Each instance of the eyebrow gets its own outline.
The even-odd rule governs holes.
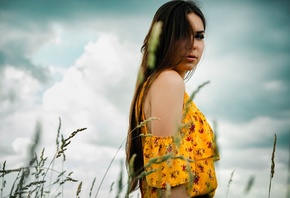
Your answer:
[[[201,30],[199,31],[194,32],[197,34],[205,33],[205,30]]]

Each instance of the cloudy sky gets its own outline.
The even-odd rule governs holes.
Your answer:
[[[51,158],[55,149],[55,140],[60,117],[62,122],[61,132],[65,137],[78,128],[86,127],[87,130],[77,135],[68,148],[65,169],[72,171],[75,178],[83,181],[82,197],[87,197],[92,180],[96,177],[94,195],[111,160],[119,147],[122,145],[97,197],[115,197],[114,193],[109,193],[111,184],[117,180],[120,169],[120,163],[124,158],[124,146],[121,142],[126,138],[129,109],[141,56],[140,48],[150,25],[151,20],[158,7],[166,1],[156,0],[72,0],[68,1],[62,0],[0,0],[0,163],[7,161],[7,168],[15,168],[24,164],[27,154],[26,149],[31,142],[37,121],[41,123],[42,128],[40,148],[46,147],[46,155]],[[266,197],[268,193],[272,150],[274,134],[277,133],[276,163],[271,195],[276,198],[285,198],[287,190],[287,174],[289,174],[290,112],[290,3],[286,0],[242,0],[201,0],[201,5],[208,22],[206,33],[206,48],[203,59],[193,77],[186,83],[187,90],[190,94],[202,83],[209,80],[210,84],[203,88],[195,98],[195,102],[212,124],[216,121],[221,160],[217,165],[219,184],[216,197],[226,197],[227,191],[230,198],[249,197],[247,198]],[[253,189],[245,196],[244,191],[250,177],[254,177]],[[66,190],[76,192],[77,184],[68,184]],[[234,170],[233,181],[228,189],[229,177]]]

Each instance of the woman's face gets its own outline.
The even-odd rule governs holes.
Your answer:
[[[191,24],[195,34],[194,36],[194,40],[193,45],[189,51],[181,58],[181,62],[174,68],[184,79],[185,73],[195,68],[199,62],[202,56],[204,48],[204,32],[205,34],[203,22],[200,17],[194,13],[189,13],[188,16],[189,21]]]

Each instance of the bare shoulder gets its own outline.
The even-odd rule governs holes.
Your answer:
[[[185,85],[183,79],[176,71],[172,70],[168,70],[161,72],[152,84],[152,88],[151,86],[153,92],[156,91],[161,91],[166,90],[170,92],[172,91],[175,92],[183,93],[185,89]]]
[[[182,119],[182,115],[184,95],[185,85],[183,79],[176,71],[172,70],[166,70],[159,74],[159,75],[153,82],[149,89],[147,103],[150,108],[150,116],[158,117],[161,120],[153,122],[148,125],[150,130],[153,135],[160,136],[169,136],[175,134],[177,130],[178,126],[180,126]]]

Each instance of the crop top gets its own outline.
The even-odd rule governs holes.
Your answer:
[[[155,136],[151,134],[146,125],[142,125],[141,130],[144,165],[144,169],[145,173],[140,186],[142,198],[158,198],[163,189],[165,189],[168,185],[172,187],[183,184],[186,186],[187,193],[190,197],[199,196],[207,194],[209,197],[213,197],[217,186],[217,181],[215,172],[214,161],[220,160],[217,149],[213,132],[205,117],[196,106],[187,93],[185,91],[184,95],[182,123],[177,133],[173,136]],[[136,115],[143,107],[141,98],[143,97],[144,85],[136,104]],[[142,119],[141,122],[146,122],[144,114],[141,114]]]

